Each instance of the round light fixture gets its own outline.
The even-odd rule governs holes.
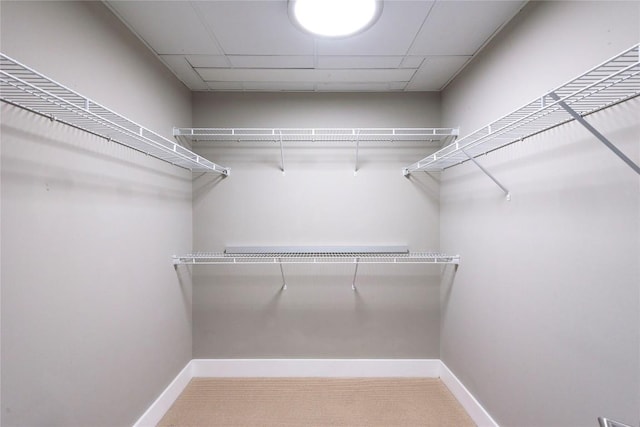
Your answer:
[[[327,37],[344,37],[354,35],[370,27],[380,15],[382,10],[382,1],[378,0],[289,0],[289,14],[293,21],[302,29],[315,35]]]

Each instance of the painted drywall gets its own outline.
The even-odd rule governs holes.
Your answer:
[[[2,121],[1,182],[2,272],[2,426],[130,426],[191,358],[191,289],[189,277],[175,274],[170,255],[191,250],[191,173],[111,142],[3,103],[1,107]],[[157,132],[170,136],[172,124],[190,125],[190,94],[100,2],[1,2],[1,51]]]
[[[598,416],[605,416],[634,426],[640,423],[640,180],[636,174],[577,123],[570,123],[482,157],[478,160],[512,191],[512,201],[507,202],[499,188],[470,163],[446,170],[441,176],[441,249],[460,252],[462,261],[454,279],[442,284],[441,359],[471,391],[501,426],[536,427],[596,426]],[[531,2],[443,94],[443,122],[459,124],[465,134],[527,102],[639,42],[640,2]],[[640,99],[634,99],[586,118],[636,162],[640,162]]]
[[[194,246],[195,251],[222,251],[226,246],[279,245],[407,245],[414,251],[439,249],[439,188],[437,180],[426,174],[405,178],[401,168],[433,151],[434,147],[362,143],[359,153],[359,171],[354,177],[355,143],[285,143],[285,175],[281,170],[281,157],[278,143],[195,143],[193,149],[232,169],[228,179],[207,176],[195,177],[193,202]],[[355,265],[283,266],[288,288],[284,292],[278,264],[263,266],[199,266],[192,269],[194,280],[194,358],[439,358],[439,266],[359,266],[356,293],[351,288]],[[195,127],[426,127],[439,125],[439,94],[414,94],[298,93],[276,94],[225,93],[195,93],[193,107]]]

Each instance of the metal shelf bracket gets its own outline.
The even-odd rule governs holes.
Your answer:
[[[467,157],[470,160],[484,173],[505,193],[506,198],[507,202],[511,200],[511,195],[508,189],[503,185],[486,169],[473,157],[468,154],[464,149],[460,149]]]
[[[638,174],[640,174],[640,167],[621,151],[602,134],[590,124],[578,113],[565,102],[554,92],[550,92],[549,96],[554,100],[571,116],[591,133],[616,155]]]
[[[356,258],[355,261],[355,269],[353,278],[352,283],[352,290],[355,291],[357,290],[356,285],[356,278],[358,270],[359,262],[359,258]]]

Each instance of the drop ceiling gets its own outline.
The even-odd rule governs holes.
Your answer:
[[[460,1],[386,0],[379,20],[365,32],[348,38],[332,39],[311,36],[297,28],[289,19],[287,0],[181,1],[104,1],[107,5],[186,86],[195,91],[436,91],[443,89],[499,30],[522,8],[526,1]]]

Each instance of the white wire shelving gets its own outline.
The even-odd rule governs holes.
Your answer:
[[[285,166],[284,143],[355,143],[355,165],[354,174],[357,174],[359,167],[359,150],[361,142],[388,143],[400,142],[411,143],[421,143],[436,148],[450,143],[458,137],[458,129],[454,128],[174,128],[174,136],[179,139],[183,138],[192,142],[206,141],[211,142],[232,142],[279,143],[281,162],[281,171],[285,173]]]
[[[404,175],[419,171],[440,171],[539,133],[572,120],[577,120],[586,127],[613,151],[640,174],[640,168],[630,161],[611,144],[604,141],[602,135],[596,134],[581,117],[640,95],[640,71],[639,44],[627,50],[535,100],[466,136],[459,139],[427,157],[405,168]]]
[[[359,264],[392,264],[396,265],[419,264],[449,264],[457,266],[460,261],[459,255],[450,255],[433,252],[410,252],[402,247],[289,247],[251,247],[247,248],[228,248],[223,252],[200,252],[172,257],[175,268],[181,265],[244,265],[267,264],[279,266],[282,279],[282,289],[287,289],[283,264],[351,264],[355,266],[351,285],[353,290],[356,290],[356,281]]]
[[[244,141],[253,142],[263,141],[270,142],[344,142],[373,141],[384,142],[407,141],[434,143],[441,145],[448,144],[458,136],[458,130],[454,128],[174,128],[174,136],[182,137],[195,142],[200,141],[233,141],[240,142]]]
[[[198,252],[190,254],[173,256],[174,264],[204,265],[239,264],[343,264],[347,263],[358,264],[459,264],[460,256],[431,252],[385,253],[345,252],[278,252],[254,254],[231,254],[223,252]]]
[[[144,153],[164,161],[195,172],[213,172],[228,175],[229,169],[212,162],[136,123],[47,77],[27,66],[5,55],[0,52],[0,100],[38,114],[99,136]]]

